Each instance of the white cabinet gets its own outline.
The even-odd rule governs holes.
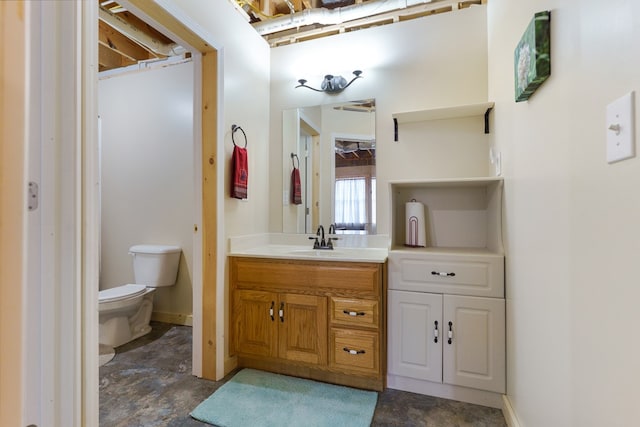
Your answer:
[[[391,290],[388,296],[390,326],[388,346],[389,358],[389,374],[442,383],[456,385],[501,393],[505,392],[505,349],[504,326],[505,307],[503,299],[397,291]]]
[[[443,314],[442,295],[437,294],[396,291],[389,290],[388,295],[388,309],[389,317],[388,340],[388,374],[436,382],[442,382],[442,336]]]
[[[389,288],[418,292],[442,293],[474,296],[497,297],[502,298],[504,294],[504,258],[502,254],[474,252],[461,250],[439,251],[441,252],[411,249],[397,249],[390,252],[389,257]]]
[[[499,407],[506,388],[504,270],[504,256],[502,242],[502,180],[498,178],[472,178],[468,179],[391,183],[392,203],[392,247],[389,253],[388,310],[388,387]],[[424,203],[428,234],[426,248],[405,247],[404,205],[411,199]]]

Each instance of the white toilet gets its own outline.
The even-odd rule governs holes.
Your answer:
[[[153,307],[153,293],[157,287],[171,286],[175,284],[177,277],[181,248],[177,246],[159,245],[135,245],[130,248],[129,253],[133,256],[133,260],[135,284],[128,284],[113,288],[99,291],[99,344],[111,347],[117,347],[144,335],[151,331],[149,324]]]

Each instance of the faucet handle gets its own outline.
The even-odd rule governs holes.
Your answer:
[[[320,244],[318,240],[318,236],[309,236],[308,239],[311,240],[315,240],[314,242],[313,249],[318,249],[320,246]]]

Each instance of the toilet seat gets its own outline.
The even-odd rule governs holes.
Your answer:
[[[113,302],[122,300],[134,297],[141,295],[145,293],[147,289],[145,285],[137,284],[128,284],[118,287],[99,291],[99,303],[109,302]]]

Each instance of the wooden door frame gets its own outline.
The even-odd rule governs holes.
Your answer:
[[[200,172],[200,180],[194,184],[200,188],[201,199],[195,205],[201,207],[194,222],[194,238],[193,311],[193,373],[206,379],[217,380],[224,376],[223,367],[224,354],[219,354],[224,350],[222,329],[225,325],[219,325],[218,313],[225,313],[217,306],[225,300],[218,298],[218,266],[220,250],[218,240],[219,217],[217,208],[219,195],[218,186],[222,169],[218,167],[218,159],[222,157],[218,151],[220,136],[221,109],[222,97],[221,98],[222,65],[220,48],[214,45],[210,36],[189,17],[171,3],[163,0],[128,0],[120,2],[145,21],[150,21],[156,28],[167,31],[176,41],[192,51],[195,64],[195,83],[194,104],[198,105],[200,114],[194,114],[194,141],[196,162],[200,161],[196,168],[195,174],[197,180]],[[197,32],[192,28],[199,28]]]

